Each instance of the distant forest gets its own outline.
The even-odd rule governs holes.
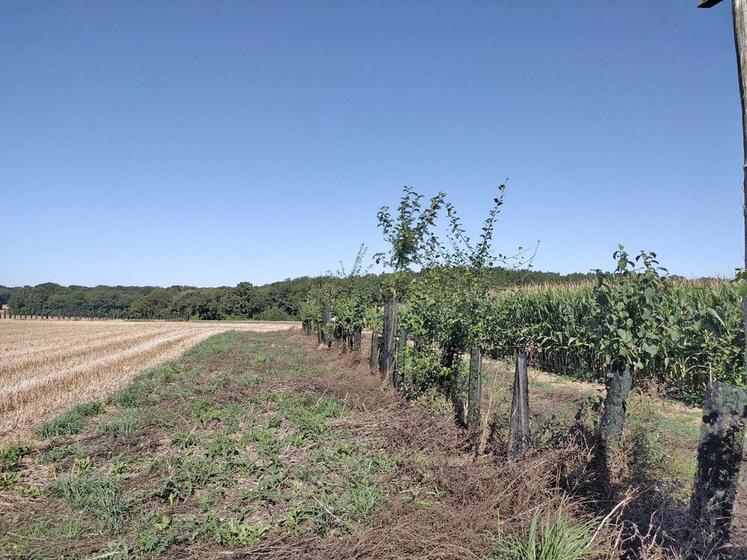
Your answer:
[[[305,277],[258,286],[244,281],[233,287],[199,288],[187,286],[156,287],[112,286],[63,286],[51,283],[20,287],[0,287],[0,305],[7,304],[14,315],[40,315],[109,318],[182,320],[239,320],[244,319],[267,320],[298,320],[301,307],[311,288],[329,282],[345,282],[346,279],[327,276]],[[555,273],[495,268],[490,271],[490,283],[497,289],[513,286],[582,281],[592,276],[587,274],[562,275]],[[365,283],[373,294],[383,288],[387,274],[362,276],[355,281]]]

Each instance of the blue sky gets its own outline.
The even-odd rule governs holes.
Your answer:
[[[404,184],[428,194],[446,190],[469,226],[477,230],[498,184],[508,179],[506,203],[497,228],[497,248],[504,252],[541,240],[535,268],[564,272],[610,267],[617,242],[632,250],[653,249],[671,271],[686,275],[729,275],[742,260],[740,109],[728,2],[708,11],[695,9],[696,1],[617,2],[403,1],[331,1],[30,2],[0,1],[0,285],[22,285],[52,281],[65,284],[233,285],[245,279],[256,284],[335,269],[338,260],[351,261],[360,242],[369,245],[371,253],[383,248],[375,213],[382,204],[396,205]]]

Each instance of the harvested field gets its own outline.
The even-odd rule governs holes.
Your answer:
[[[136,373],[181,355],[185,350],[212,335],[230,330],[265,332],[288,329],[294,323],[224,322],[137,322],[115,321],[37,321],[3,320],[0,324],[0,442],[30,437],[32,426],[77,403],[105,396],[127,384]]]

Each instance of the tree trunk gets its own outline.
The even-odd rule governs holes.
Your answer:
[[[712,383],[705,395],[703,420],[698,451],[698,464],[691,504],[691,516],[697,543],[703,552],[716,551],[728,542],[730,533],[731,520],[738,482],[745,435],[745,421],[747,417],[747,392],[742,388],[723,383]]]
[[[609,378],[603,414],[599,427],[597,450],[597,457],[599,464],[603,483],[605,487],[609,488],[611,484],[611,474],[610,470],[614,455],[620,447],[627,410],[627,401],[632,385],[632,373],[630,367],[626,367],[622,372],[616,371],[609,374]]]

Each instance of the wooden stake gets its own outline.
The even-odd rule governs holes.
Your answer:
[[[508,446],[510,458],[515,459],[522,455],[528,446],[529,432],[528,366],[528,361],[527,354],[523,352],[517,352],[516,357],[515,379],[514,380]]]
[[[384,322],[382,348],[379,362],[381,375],[392,380],[393,385],[397,387],[397,382],[395,374],[396,331],[397,317],[397,302],[395,296],[390,296],[387,300],[384,307]]]
[[[470,356],[468,396],[468,419],[467,424],[474,437],[474,444],[479,443],[479,430],[481,426],[482,377],[481,373],[482,359],[482,354],[480,348],[476,346],[471,349]]]
[[[396,359],[394,377],[396,381],[395,386],[399,386],[404,382],[405,364],[405,353],[407,345],[407,330],[401,325],[398,330],[396,349]]]
[[[371,373],[375,372],[378,368],[379,358],[379,335],[374,331],[371,335],[371,342],[369,358],[369,368]]]
[[[330,347],[332,343],[332,338],[328,330],[328,326],[331,320],[330,313],[330,309],[328,304],[324,303],[323,305],[322,320],[322,333],[321,337],[323,343],[326,343]]]

